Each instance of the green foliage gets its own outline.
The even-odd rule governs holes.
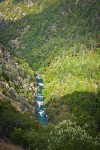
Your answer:
[[[13,108],[7,104],[9,111],[5,109],[5,104],[1,112],[1,120],[3,120],[1,126],[2,130],[1,130],[4,135],[12,133],[12,138],[15,143],[20,144],[30,149],[48,149],[48,145],[49,143],[49,149],[61,150],[62,149],[77,149],[84,150],[82,149],[92,150],[99,149],[98,144],[96,146],[96,139],[92,139],[90,135],[97,136],[100,128],[100,116],[99,118],[100,110],[100,101],[99,103],[100,95],[99,91],[100,89],[100,60],[99,35],[99,9],[100,1],[98,0],[49,0],[33,0],[33,6],[30,6],[22,0],[17,1],[9,0],[0,2],[1,14],[1,29],[0,27],[1,43],[2,43],[9,47],[10,53],[15,55],[15,61],[18,62],[18,68],[13,67],[13,71],[10,75],[4,70],[0,75],[2,81],[8,80],[6,81],[17,91],[18,95],[17,99],[22,101],[25,100],[32,101],[33,97],[33,93],[27,90],[27,84],[33,82],[33,76],[34,72],[28,67],[31,66],[35,70],[42,74],[44,82],[44,87],[43,93],[46,97],[46,104],[50,121],[56,123],[60,120],[66,119],[70,119],[76,122],[77,125],[69,125],[67,128],[65,124],[64,125],[67,131],[63,134],[63,126],[62,128],[61,135],[55,128],[50,137],[52,141],[47,144],[48,132],[43,131],[37,122],[33,124],[28,120],[28,116],[27,112],[24,117],[14,110],[12,111]],[[20,77],[17,84],[13,83],[15,78],[17,82],[16,71]],[[82,129],[85,123],[89,126],[86,128],[87,132]],[[2,88],[3,93],[7,95],[7,90]],[[81,127],[76,126],[81,124]],[[20,136],[21,141],[18,140]],[[34,128],[38,128],[35,131]]]
[[[0,133],[1,137],[9,137],[15,144],[20,145],[26,148],[31,150],[35,149],[39,150],[43,149],[44,150],[54,150],[52,149],[58,150],[62,149],[66,150],[66,146],[68,150],[71,149],[73,150],[78,148],[80,150],[86,149],[87,150],[91,149],[92,150],[99,150],[100,147],[99,142],[99,136],[93,138],[93,137],[89,135],[86,131],[88,127],[87,123],[86,125],[82,127],[76,125],[78,124],[69,120],[63,121],[54,127],[52,124],[45,127],[43,127],[36,121],[30,119],[25,115],[23,115],[16,110],[12,105],[11,107],[10,101],[1,101],[0,104],[0,130],[1,128]]]
[[[21,145],[22,143],[23,137],[23,133],[24,131],[20,128],[14,128],[14,129],[11,135],[11,139],[12,139],[14,143],[19,144]]]
[[[3,136],[7,136],[9,137],[11,132],[12,132],[14,128],[20,128],[25,129],[33,127],[31,126],[35,127],[34,124],[34,123],[31,118],[30,120],[29,117],[26,117],[20,113],[20,112],[16,110],[17,109],[13,107],[10,103],[10,101],[0,101],[0,117],[1,115],[0,120],[0,126],[1,130],[0,130],[2,138]]]
[[[99,136],[94,138],[87,133],[85,129],[83,129],[79,126],[76,125],[76,123],[69,120],[65,120],[59,123],[59,124],[55,126],[55,129],[50,132],[50,136],[48,141],[49,143],[49,148],[47,149],[52,150],[62,150],[60,149],[67,150],[65,149],[71,150],[69,149],[73,150],[77,149],[82,150],[86,149],[87,150],[99,150],[100,146],[99,139],[100,141]]]
[[[53,60],[52,60],[51,64],[47,68],[44,74],[44,76],[45,88],[44,93],[48,101],[50,98],[55,92],[55,97],[59,95],[59,96],[72,93],[74,91],[86,91],[95,92],[99,90],[98,88],[96,89],[95,90],[94,83],[98,81],[99,81],[99,77],[100,75],[98,71],[100,66],[99,62],[100,58],[98,53],[95,49],[95,52],[88,51],[84,51],[83,56],[81,56],[81,52],[76,54],[78,55],[76,56],[74,56],[72,55],[70,49],[69,52],[70,57],[69,55],[68,57],[68,52],[65,52],[65,56],[57,57]]]
[[[85,92],[79,91],[81,92],[76,91],[70,94],[67,94],[64,96],[60,98],[56,98],[51,101],[47,106],[49,120],[55,123],[59,122],[57,121],[62,121],[64,119],[69,119],[69,118],[74,121],[79,125],[84,126],[85,123],[89,124],[88,125],[87,132],[93,136],[95,136],[99,134],[100,122],[99,123],[100,104],[100,100],[99,102],[100,96],[100,92],[97,93],[99,94],[95,94],[91,92]]]
[[[40,150],[43,149],[43,150],[48,149],[47,136],[48,133],[47,133],[43,131],[42,132],[38,131],[38,132],[34,130],[32,130],[27,132],[23,135],[24,137],[25,142],[26,140],[25,144],[28,145],[29,145],[30,150],[36,149]]]
[[[13,107],[10,103],[10,101],[0,101],[0,136],[1,138],[5,138],[6,137],[11,139],[14,143],[22,146],[31,150],[38,148],[36,149],[40,150],[42,148],[44,150],[48,146],[47,144],[47,140],[48,130],[46,130],[40,125],[38,121],[34,120],[29,118],[29,116],[25,115],[22,114]]]

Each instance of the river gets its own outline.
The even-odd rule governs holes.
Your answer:
[[[37,74],[35,74],[35,77],[37,82],[38,88],[37,92],[35,96],[36,111],[36,112],[39,120],[42,125],[46,125],[48,122],[48,118],[45,110],[44,103],[45,98],[43,94],[42,95],[43,83],[43,79]]]

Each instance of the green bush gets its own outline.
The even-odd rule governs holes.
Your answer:
[[[24,144],[23,143],[23,133],[24,131],[20,128],[14,128],[14,129],[11,134],[11,138],[14,143],[20,145]]]
[[[92,149],[90,150],[99,150],[100,146],[99,139],[100,141],[99,136],[98,136],[94,138],[87,133],[86,130],[77,125],[76,123],[69,120],[63,120],[63,121],[59,123],[59,124],[55,126],[55,129],[50,132],[49,140],[48,141],[49,145],[48,149],[51,150],[62,150],[60,149],[67,150],[65,149],[70,150],[76,150],[76,149],[80,150],[84,150],[84,149],[88,150]]]
[[[37,148],[38,150],[42,149],[45,150],[46,147],[47,149],[47,138],[48,132],[45,131],[45,130],[40,124],[37,120],[30,119],[26,114],[22,114],[15,109],[10,103],[10,101],[0,101],[0,137],[3,138],[7,137],[8,138],[12,140],[14,144],[20,145],[31,150],[35,149]]]
[[[19,112],[20,111],[15,110],[17,109],[13,107],[10,103],[10,101],[0,101],[0,117],[1,115],[0,120],[0,125],[1,131],[0,129],[1,137],[7,136],[10,137],[10,135],[14,128],[17,128],[26,129],[34,127],[32,128],[38,128],[38,126],[36,126],[33,120],[28,117],[27,117]]]

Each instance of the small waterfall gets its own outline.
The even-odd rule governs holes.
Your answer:
[[[43,84],[43,80],[39,75],[35,74],[35,77],[37,82],[38,88],[37,92],[35,96],[36,110],[37,115],[39,120],[42,125],[46,125],[48,122],[47,114],[46,114],[44,106],[44,100],[45,98],[43,94],[42,95]]]

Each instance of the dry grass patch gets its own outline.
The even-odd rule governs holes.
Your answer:
[[[21,148],[12,144],[8,143],[7,143],[4,141],[0,139],[0,150],[25,150]]]

